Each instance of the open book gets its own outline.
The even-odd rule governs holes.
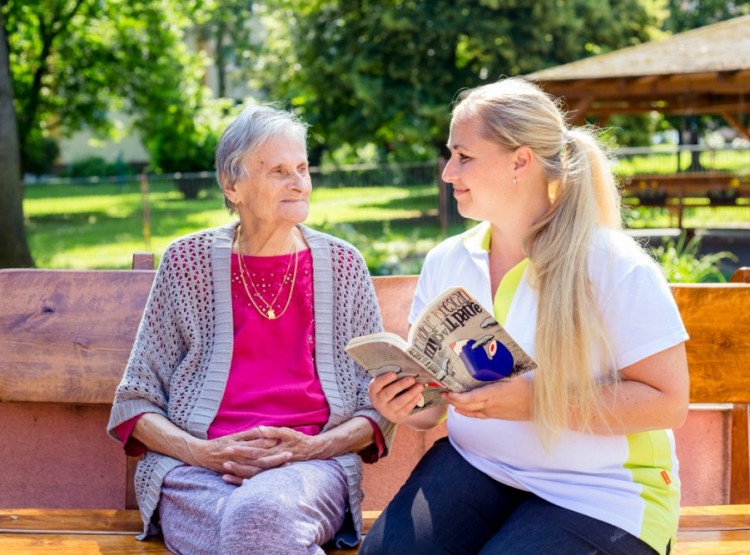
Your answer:
[[[423,310],[411,327],[406,341],[396,334],[385,332],[354,338],[347,345],[346,352],[373,376],[392,371],[404,376],[413,376],[416,380],[425,384],[423,400],[414,411],[444,403],[439,393],[445,391],[464,392],[496,380],[513,376],[536,368],[536,364],[516,343],[488,311],[462,287],[452,287],[445,290]]]

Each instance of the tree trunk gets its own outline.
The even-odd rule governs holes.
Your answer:
[[[220,17],[215,34],[215,65],[217,72],[217,97],[222,98],[226,97],[226,55],[224,43],[224,38],[226,30],[226,25],[223,14]]]
[[[700,136],[698,122],[696,116],[691,116],[689,129],[690,135],[690,142],[691,146],[698,146]],[[703,168],[700,161],[700,152],[694,149],[691,153],[691,161],[690,170],[694,172],[703,171]]]
[[[29,267],[34,266],[25,234],[23,211],[23,194],[21,178],[19,145],[16,112],[13,101],[13,88],[10,73],[10,65],[7,38],[5,32],[5,24],[2,12],[0,12],[0,235],[3,239],[0,243],[0,268]]]

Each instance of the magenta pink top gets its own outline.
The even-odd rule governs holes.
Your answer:
[[[262,425],[291,428],[309,435],[317,435],[328,420],[329,408],[314,367],[314,353],[315,341],[312,290],[312,260],[310,249],[300,251],[295,277],[295,255],[263,257],[244,256],[245,282],[240,279],[237,254],[232,255],[232,290],[234,325],[234,351],[225,393],[216,416],[208,430],[208,438],[211,439]],[[270,305],[277,317],[272,320],[260,314],[267,313]]]

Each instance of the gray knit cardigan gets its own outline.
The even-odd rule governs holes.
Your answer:
[[[233,350],[233,330],[230,273],[231,250],[237,223],[196,233],[177,240],[168,247],[159,266],[129,360],[116,392],[107,432],[117,440],[114,428],[133,417],[148,412],[161,414],[195,437],[206,438],[208,429],[216,414],[225,389]],[[299,226],[312,253],[315,327],[315,364],[331,413],[323,431],[328,430],[355,416],[367,416],[379,426],[389,448],[396,429],[371,406],[367,393],[368,374],[343,351],[351,337],[382,331],[382,323],[372,282],[362,257],[354,247],[342,240]],[[148,450],[136,471],[135,490],[144,525],[142,537],[159,532],[157,509],[163,478],[182,462]],[[356,454],[346,454],[336,458],[346,473],[349,492],[350,527],[337,536],[347,543],[358,541],[362,531],[362,458]]]

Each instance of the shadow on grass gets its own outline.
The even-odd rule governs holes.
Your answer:
[[[366,202],[359,204],[360,207],[365,209],[392,210],[422,211],[427,213],[438,210],[438,199],[434,192],[428,191],[420,194],[411,195],[407,197],[390,199],[382,201]]]
[[[159,256],[166,242],[192,232],[233,220],[235,216],[229,215],[225,210],[220,190],[203,190],[198,199],[186,200],[170,185],[158,184],[151,188],[149,196],[151,247],[145,247],[142,197],[133,184],[119,189],[111,185],[39,188],[27,195],[27,200],[35,204],[27,220],[30,245],[38,266],[47,267],[62,253],[68,253],[76,259],[92,256],[92,264],[102,264],[94,259],[100,254],[104,264],[126,267],[129,263],[129,251],[150,249]],[[437,202],[434,191],[421,192],[406,198],[379,197],[362,199],[361,204],[354,198],[350,205],[342,204],[335,208],[337,219],[329,224],[319,218],[310,221],[309,225],[349,240],[358,245],[387,240],[400,240],[413,243],[417,239],[439,240],[442,235],[438,225]],[[118,259],[124,263],[112,262],[112,251]],[[391,212],[396,218],[382,217]]]

